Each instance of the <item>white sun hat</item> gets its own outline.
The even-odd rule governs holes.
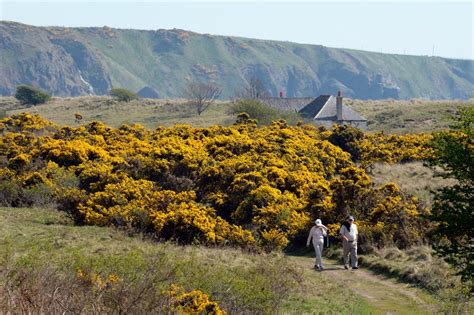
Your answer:
[[[321,226],[322,225],[322,221],[319,219],[318,218],[315,222],[316,226]]]

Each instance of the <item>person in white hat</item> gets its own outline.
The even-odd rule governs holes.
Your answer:
[[[314,268],[319,271],[323,270],[322,257],[323,248],[324,242],[324,238],[327,234],[327,227],[325,227],[320,219],[315,220],[315,225],[311,229],[307,241],[307,247],[309,247],[311,239],[316,253],[316,259]]]

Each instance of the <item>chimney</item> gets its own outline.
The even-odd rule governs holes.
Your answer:
[[[342,113],[342,105],[343,99],[341,91],[338,91],[338,94],[336,98],[336,113],[337,121],[341,121],[343,120]]]

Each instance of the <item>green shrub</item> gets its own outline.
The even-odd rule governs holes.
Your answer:
[[[354,161],[360,161],[360,150],[357,142],[364,138],[364,134],[361,130],[351,126],[347,125],[343,125],[341,126],[337,126],[333,128],[333,133],[329,136],[328,141],[337,146],[338,146],[345,151],[350,153]]]
[[[303,119],[296,113],[273,108],[257,100],[248,99],[244,99],[239,101],[232,106],[232,110],[234,114],[247,113],[252,119],[256,119],[260,125],[270,125],[273,121],[277,121],[282,119],[287,121],[290,124],[295,124],[299,121]]]
[[[126,89],[122,88],[114,88],[109,91],[109,95],[116,99],[120,101],[126,102],[130,102],[131,101],[140,98],[136,94]]]
[[[28,105],[36,105],[45,103],[51,99],[51,96],[45,92],[38,89],[34,87],[25,85],[20,85],[22,86],[18,86],[16,91],[15,98],[23,104]]]

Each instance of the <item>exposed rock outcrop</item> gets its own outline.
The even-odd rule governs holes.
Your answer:
[[[30,84],[41,88],[54,95],[69,96],[93,94],[104,95],[113,86],[137,91],[146,86],[145,97],[182,97],[182,92],[189,80],[214,81],[223,88],[222,98],[231,98],[247,84],[251,78],[256,77],[261,81],[269,97],[276,97],[282,92],[287,97],[313,97],[322,94],[333,94],[340,89],[346,97],[362,99],[405,98],[471,98],[474,94],[474,61],[449,59],[434,57],[393,55],[344,49],[337,49],[321,46],[203,34],[174,29],[151,31],[123,29],[115,29],[107,27],[93,28],[35,27],[18,23],[2,21],[0,25],[0,95],[13,95],[18,84]]]

